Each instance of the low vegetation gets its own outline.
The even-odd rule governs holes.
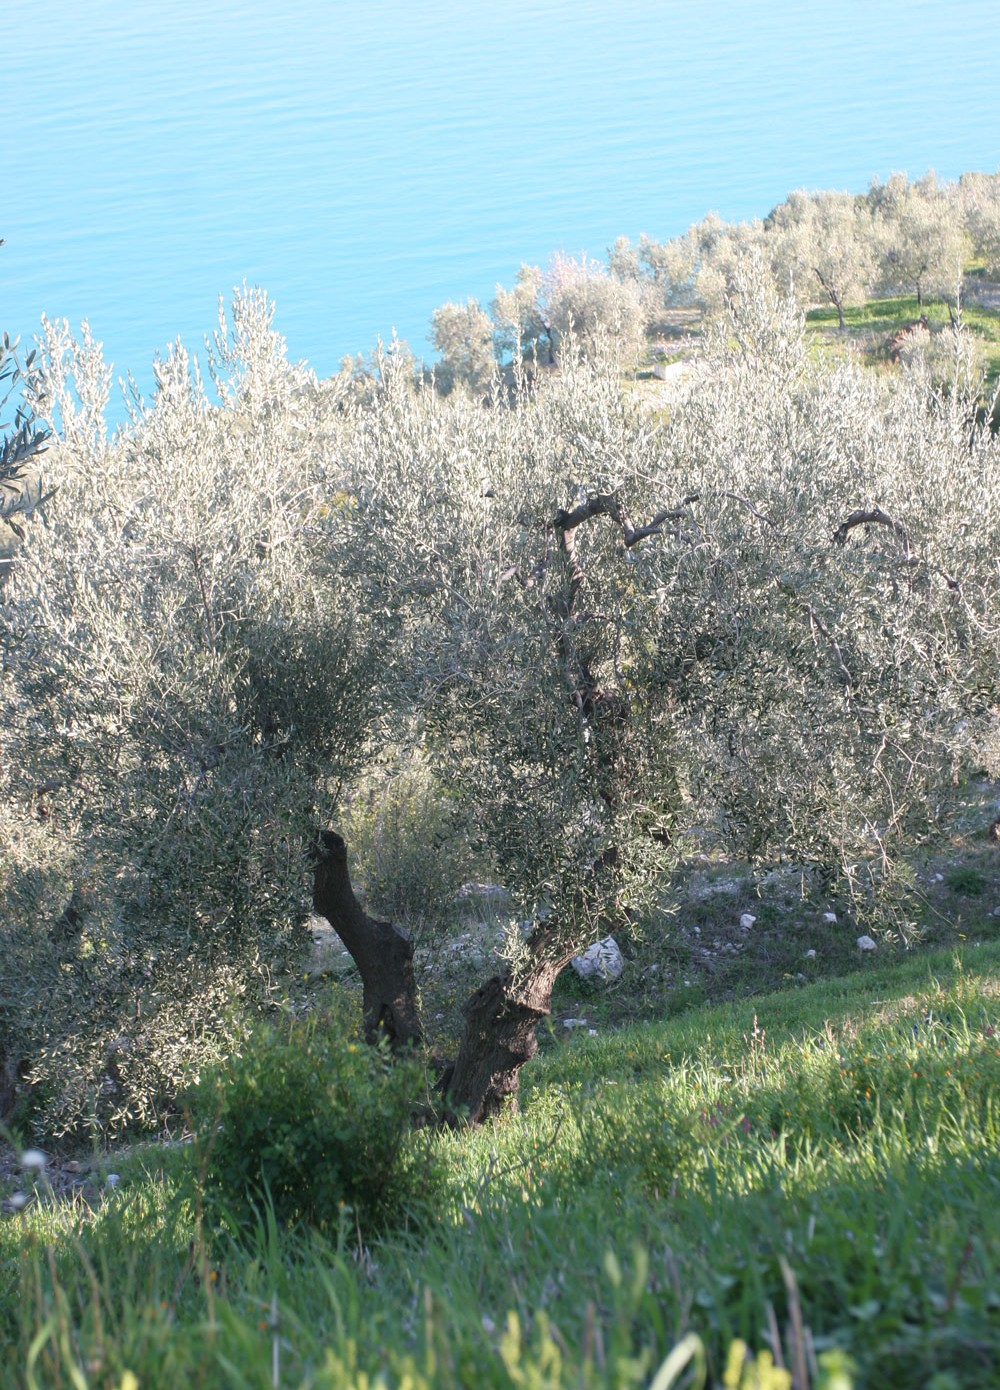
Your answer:
[[[0,1324],[20,1359],[6,1362],[0,1383],[21,1386],[269,1386],[617,1386],[735,1385],[787,1388],[791,1379],[764,1371],[769,1350],[806,1387],[982,1387],[996,1362],[1000,1244],[988,1214],[1000,1174],[995,1094],[1000,1075],[1000,946],[971,945],[886,964],[868,959],[859,974],[593,1037],[567,1032],[532,1067],[520,1116],[481,1128],[412,1138],[432,1144],[441,1184],[432,1219],[416,1201],[381,1236],[362,1209],[329,1205],[325,1232],[285,1229],[266,1199],[254,1215],[219,1231],[204,1219],[199,1197],[206,1158],[199,1144],[141,1147],[92,1160],[87,1199],[46,1200],[44,1170],[17,1180],[33,1200],[0,1226],[0,1261],[5,1269]],[[742,1342],[761,1353],[756,1372],[726,1373]],[[677,1347],[678,1374],[654,1377]],[[265,1097],[274,1084],[267,1061],[258,1072]]]

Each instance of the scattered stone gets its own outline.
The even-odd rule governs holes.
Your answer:
[[[20,1159],[20,1166],[25,1169],[29,1170],[38,1171],[44,1170],[48,1162],[47,1157],[41,1150],[35,1149],[28,1149],[23,1152]]]
[[[932,881],[938,883],[942,883],[944,880],[944,875],[938,872],[933,875]]]
[[[114,1189],[120,1184],[120,1176],[115,1173],[108,1173],[105,1180],[107,1188]]]
[[[745,930],[751,929],[754,925],[757,919],[753,914],[745,913],[740,916],[739,923],[740,927]]]
[[[836,913],[832,912],[824,912],[822,915],[822,920],[824,923],[832,925],[837,923],[838,919]]]
[[[606,982],[619,979],[624,969],[624,960],[614,937],[609,936],[594,944],[581,955],[572,958],[571,963],[577,974],[584,979],[596,979]]]
[[[812,959],[816,958],[817,954],[816,949],[810,949],[805,952],[805,957],[808,959]]]
[[[877,949],[876,943],[869,935],[865,934],[857,938],[856,944],[861,951],[873,951]]]
[[[562,1021],[564,1028],[569,1029],[584,1027],[588,1027],[588,1022],[586,1019],[568,1018]]]

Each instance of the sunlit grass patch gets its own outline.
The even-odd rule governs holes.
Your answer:
[[[88,1386],[115,1386],[130,1369],[143,1388],[177,1383],[270,1386],[276,1345],[281,1384],[339,1387],[579,1386],[648,1388],[659,1365],[692,1334],[704,1349],[708,1386],[720,1385],[734,1338],[765,1354],[774,1338],[812,1359],[811,1386],[822,1386],[824,1353],[851,1354],[860,1369],[856,1385],[908,1390],[942,1374],[963,1390],[978,1390],[988,1382],[1000,1337],[1000,1239],[988,1217],[1000,1193],[1000,1122],[994,1100],[1000,1080],[1000,946],[990,945],[871,964],[857,974],[591,1037],[577,1030],[527,1072],[521,1112],[477,1130],[443,1132],[435,1145],[446,1178],[435,1220],[411,1231],[369,1238],[345,1209],[324,1236],[282,1231],[265,1209],[231,1235],[206,1238],[189,1175],[193,1147],[149,1148],[118,1164],[122,1184],[96,1211],[38,1205],[0,1224],[0,1327],[20,1358],[17,1371],[0,1370],[0,1384],[23,1385],[26,1356],[35,1342],[35,1385],[69,1384],[72,1364]]]

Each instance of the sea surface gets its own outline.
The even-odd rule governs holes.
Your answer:
[[[219,296],[245,281],[267,289],[292,359],[307,359],[322,376],[396,331],[419,356],[433,356],[426,337],[432,310],[446,300],[491,299],[497,283],[512,284],[520,262],[543,263],[554,250],[602,257],[617,235],[671,237],[712,209],[731,220],[763,215],[795,187],[862,189],[895,170],[953,178],[966,169],[1000,167],[1000,3],[996,0],[588,0],[374,0],[364,5],[336,0],[51,0],[8,7],[0,17],[0,171],[0,328],[30,341],[43,314],[89,324],[117,369],[149,387],[153,357],[179,336],[194,351],[215,324]]]

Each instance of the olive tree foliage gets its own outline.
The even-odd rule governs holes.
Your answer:
[[[542,364],[563,360],[567,349],[590,356],[604,352],[612,340],[622,355],[634,357],[642,341],[648,310],[638,282],[609,272],[601,263],[583,256],[576,258],[557,252],[544,272],[536,267],[522,266],[515,287],[508,291],[499,286],[492,308],[500,344],[520,359],[535,357]]]
[[[0,338],[0,586],[4,581],[25,538],[24,523],[45,500],[41,469],[42,456],[48,445],[50,432],[39,418],[36,403],[40,382],[36,352],[32,350],[22,359],[17,341],[5,333]],[[3,418],[8,408],[12,409],[11,416]]]
[[[244,290],[211,347],[210,363],[224,399],[213,405],[183,347],[174,347],[156,366],[157,391],[132,428],[110,443],[63,391],[57,493],[10,583],[2,611],[2,896],[5,997],[0,1000],[0,1044],[26,1068],[51,1128],[152,1123],[199,1048],[209,1050],[240,995],[263,997],[271,974],[294,954],[306,902],[306,853],[317,818],[356,766],[377,700],[378,646],[386,641],[386,616],[365,606],[365,588],[338,540],[348,502],[327,459],[311,374],[287,363],[264,296]],[[58,337],[48,339],[47,378],[86,403],[96,363]]]
[[[995,277],[1000,276],[1000,172],[991,174],[972,172],[962,175],[954,192],[954,199],[975,255],[983,260],[986,274]]]
[[[514,286],[509,290],[497,284],[495,297],[490,306],[490,312],[495,328],[497,344],[501,351],[511,353],[514,359],[532,360],[543,365],[551,365],[554,352],[551,329],[545,318],[540,296],[542,285],[541,267],[523,264],[519,268]]]
[[[913,182],[897,172],[883,184],[874,181],[866,198],[873,216],[874,239],[879,259],[878,289],[885,294],[904,289],[915,292],[919,306],[928,298],[947,298],[960,303],[963,268],[970,249],[970,239],[964,228],[956,199],[938,184],[932,172]]]
[[[435,378],[439,389],[446,394],[461,383],[480,396],[488,390],[497,368],[493,342],[493,325],[487,313],[476,300],[470,299],[464,304],[447,303],[434,310],[429,338],[440,356],[440,362],[435,369]]]
[[[740,262],[762,244],[764,224],[758,220],[728,224],[716,213],[711,213],[680,236],[660,243],[643,234],[634,248],[625,238],[619,238],[609,253],[609,262],[613,275],[637,280],[644,286],[650,319],[654,319],[658,310],[695,307],[710,317],[724,312],[731,283]]]
[[[803,305],[829,301],[837,310],[840,330],[845,328],[844,308],[860,302],[869,295],[876,276],[876,252],[870,215],[864,200],[847,193],[832,192],[810,193],[798,190],[771,211],[766,221],[768,254],[780,285]]]

